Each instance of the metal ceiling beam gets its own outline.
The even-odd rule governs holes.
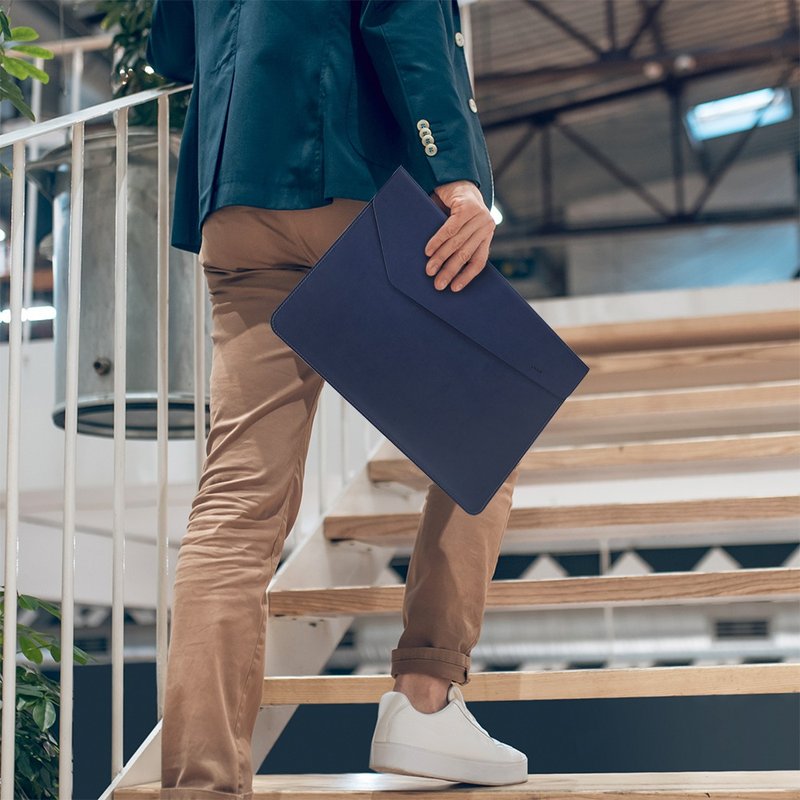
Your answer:
[[[689,214],[695,216],[701,212],[711,194],[736,160],[760,124],[771,104],[767,104],[760,109],[751,127],[740,133],[716,169],[707,181],[706,185],[700,194]],[[794,63],[790,64],[782,72],[772,89],[776,91],[781,88],[787,88],[787,83],[795,67]]]
[[[624,169],[604,154],[590,142],[581,136],[572,128],[562,121],[555,119],[552,125],[568,139],[626,187],[636,194],[640,199],[664,219],[670,219],[672,212],[668,209],[638,181],[627,173]]]
[[[627,57],[638,42],[641,37],[647,30],[655,25],[658,16],[666,4],[666,0],[658,0],[655,4],[651,5],[644,0],[641,3],[645,10],[640,24],[627,44],[622,51]]]
[[[527,5],[558,27],[570,37],[579,43],[599,58],[604,57],[605,53],[595,42],[550,8],[545,3],[540,0],[526,0]]]
[[[659,69],[664,78],[654,80],[645,78],[644,82],[622,91],[634,93],[658,89],[672,72],[683,80],[697,79],[776,63],[782,61],[800,59],[800,44],[796,36],[788,32],[778,38],[736,48],[690,52],[672,52],[657,56],[606,62],[588,62],[571,66],[538,68],[514,72],[502,71],[483,73],[476,76],[476,82],[482,92],[498,92],[523,88],[533,82],[543,82],[585,75],[595,75],[601,78],[640,77],[644,78],[648,70]],[[675,63],[679,58],[685,61],[688,55],[694,60],[694,68],[675,72]],[[601,102],[608,97],[615,97],[615,94],[603,94],[592,98],[593,102]],[[485,109],[482,113],[482,120],[494,112]],[[559,106],[548,106],[543,111],[559,110]],[[535,108],[525,112],[529,114],[541,110]]]

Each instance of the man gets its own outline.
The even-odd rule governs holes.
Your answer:
[[[176,573],[162,735],[162,798],[252,798],[251,737],[260,702],[264,662],[266,591],[299,508],[307,448],[322,379],[270,330],[269,315],[401,164],[450,216],[427,244],[428,273],[439,290],[458,291],[485,267],[494,230],[492,171],[471,88],[457,0],[156,0],[146,59],[161,76],[193,85],[180,149],[171,237],[172,246],[199,254],[212,300],[211,424],[202,474],[180,551]],[[469,682],[470,651],[478,639],[489,585],[509,515],[517,467],[479,516],[468,514],[430,482],[407,578],[403,611],[404,632],[390,658],[395,687],[381,698],[370,757],[371,769],[487,784],[517,783],[527,779],[526,754],[492,738],[467,709],[458,685]]]

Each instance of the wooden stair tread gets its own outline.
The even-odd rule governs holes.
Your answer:
[[[584,359],[590,371],[576,388],[575,394],[649,389],[774,381],[800,378],[800,340],[790,339],[780,341],[680,347],[606,354],[584,355]]]
[[[708,436],[771,431],[794,432],[799,426],[800,382],[792,380],[733,385],[583,394],[575,392],[566,399],[536,440],[535,445],[541,446],[624,441],[636,439],[699,435]]]
[[[684,437],[669,439],[592,444],[568,447],[540,446],[538,440],[522,458],[519,484],[541,475],[548,478],[557,470],[561,479],[564,473],[580,473],[594,477],[598,468],[606,469],[605,476],[624,477],[641,476],[644,470],[657,470],[672,466],[693,474],[704,468],[745,471],[767,460],[784,462],[792,466],[800,466],[800,431],[711,436]],[[396,482],[421,490],[427,487],[430,479],[391,442],[386,440],[367,466],[368,478],[374,482]]]
[[[561,505],[529,507],[512,506],[507,526],[506,538],[511,531],[525,531],[525,541],[532,543],[559,538],[553,532],[562,532],[573,537],[596,539],[602,533],[603,538],[646,539],[648,529],[658,532],[659,526],[690,527],[698,543],[702,542],[701,526],[708,522],[712,528],[743,523],[750,529],[750,535],[757,538],[760,525],[770,521],[787,522],[796,533],[796,521],[800,514],[800,495],[778,495],[762,497],[731,497],[628,503]],[[348,539],[390,546],[412,542],[418,531],[421,510],[403,512],[336,514],[327,515],[324,521],[324,536],[330,540]],[[635,533],[624,529],[635,526]]]
[[[800,316],[793,307],[782,310],[773,309],[762,311],[713,315],[695,315],[680,317],[578,325],[558,325],[557,331],[567,344],[579,354],[604,353],[679,347],[794,339],[800,337]]]
[[[470,681],[460,687],[466,702],[641,697],[695,696],[749,694],[783,694],[800,692],[800,663],[778,662],[767,664],[749,664],[571,669],[563,670],[470,672]],[[388,675],[346,675],[270,676],[263,679],[262,705],[377,703],[383,693],[392,689],[395,680]]]
[[[612,575],[565,577],[542,579],[509,579],[492,581],[488,586],[486,609],[521,609],[555,605],[562,608],[631,604],[639,605],[740,598],[757,599],[791,599],[800,593],[800,568],[772,567],[757,569],[741,569],[718,572],[669,572],[640,575]],[[271,616],[350,616],[401,611],[405,589],[405,584],[281,589],[269,591],[269,612]]]
[[[752,410],[764,411],[790,405],[796,409],[800,391],[800,382],[791,380],[705,387],[688,387],[674,389],[644,390],[569,395],[548,426],[588,418],[594,419],[633,415],[666,414]]]
[[[628,773],[530,774],[526,783],[492,787],[452,783],[436,779],[383,773],[305,774],[254,775],[254,800],[318,800],[347,800],[354,797],[406,800],[429,797],[447,800],[468,796],[472,800],[479,800],[498,796],[511,800],[697,800],[798,800],[800,796],[800,771],[735,771]],[[159,783],[154,782],[115,790],[114,800],[147,800],[158,797]]]

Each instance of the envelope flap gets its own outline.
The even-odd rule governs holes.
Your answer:
[[[403,168],[399,167],[373,198],[373,211],[388,279],[394,287],[539,385],[565,400],[589,369],[495,268],[491,262],[458,293],[450,289],[438,290],[434,287],[434,278],[426,273],[425,268],[428,259],[424,252],[425,245],[448,217]]]

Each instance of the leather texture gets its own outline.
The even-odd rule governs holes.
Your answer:
[[[473,180],[489,208],[494,192],[489,155],[473,95],[456,0],[155,0],[146,48],[147,62],[164,78],[193,84],[181,140],[176,176],[171,245],[199,253],[203,220],[213,210],[232,203],[278,209],[307,208],[329,204],[334,196],[368,201],[400,164],[427,190],[458,179]],[[437,151],[429,157],[417,123],[427,122]]]
[[[426,270],[425,244],[448,217],[401,165],[271,315],[273,331],[374,425],[465,511],[474,515],[482,511],[566,399],[590,369],[490,263],[459,292],[436,289]]]

